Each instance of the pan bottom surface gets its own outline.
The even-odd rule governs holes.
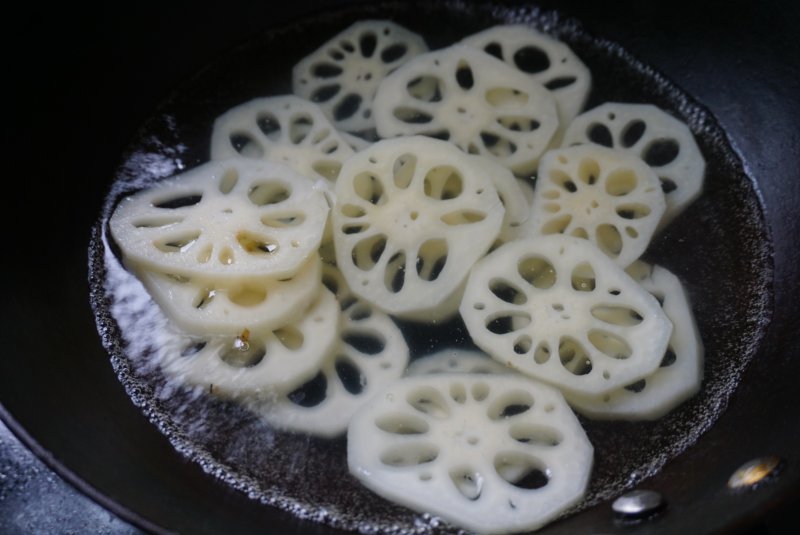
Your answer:
[[[94,230],[90,251],[91,297],[99,331],[119,379],[134,402],[182,454],[254,500],[284,509],[300,518],[343,529],[396,533],[427,533],[451,530],[432,517],[416,514],[373,495],[347,473],[345,438],[330,440],[277,431],[241,406],[169,383],[154,363],[159,347],[154,333],[164,328],[166,320],[132,275],[125,271],[104,233],[108,217],[121,196],[207,161],[212,120],[231,107],[255,97],[291,93],[291,67],[308,52],[357,19],[389,18],[424,36],[433,50],[494,24],[525,23],[552,33],[569,44],[593,72],[593,88],[587,108],[609,101],[651,103],[669,111],[689,124],[708,163],[703,194],[654,240],[644,259],[668,268],[682,280],[694,310],[705,349],[704,383],[700,393],[656,422],[598,422],[581,419],[595,450],[595,464],[588,494],[569,514],[581,511],[640,484],[697,441],[722,413],[744,370],[759,348],[769,322],[772,298],[771,245],[757,190],[714,117],[690,96],[618,45],[585,32],[579,22],[536,8],[501,8],[488,4],[377,4],[339,9],[266,32],[227,53],[180,86],[163,102],[132,140]],[[400,322],[414,358],[444,347],[473,347],[462,321],[457,319],[434,328]]]

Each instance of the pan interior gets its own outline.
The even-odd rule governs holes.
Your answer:
[[[756,189],[714,117],[703,106],[658,73],[615,44],[584,32],[579,22],[533,8],[499,8],[490,4],[434,3],[408,4],[378,3],[321,14],[264,33],[221,56],[169,95],[133,138],[119,168],[94,231],[90,249],[91,298],[99,330],[113,366],[130,397],[181,453],[255,500],[285,509],[302,518],[345,529],[426,533],[438,527],[436,519],[395,506],[369,492],[347,473],[345,439],[327,440],[276,431],[240,406],[170,384],[152,363],[158,349],[157,338],[147,336],[166,322],[135,279],[121,268],[118,256],[103,230],[116,202],[125,194],[207,161],[212,121],[224,111],[253,97],[291,93],[291,66],[351,22],[367,18],[389,18],[424,36],[432,49],[445,46],[462,37],[498,23],[524,23],[549,32],[568,43],[593,72],[593,88],[587,108],[609,101],[653,103],[675,114],[690,126],[706,159],[707,169],[703,195],[656,238],[644,258],[672,270],[683,282],[693,307],[706,351],[703,391],[659,421],[647,423],[582,421],[595,448],[595,465],[589,492],[573,513],[612,497],[642,482],[695,442],[722,413],[746,365],[757,352],[769,320],[771,301],[771,244]],[[468,347],[472,344],[460,319],[433,328],[401,323],[414,357],[447,346]]]

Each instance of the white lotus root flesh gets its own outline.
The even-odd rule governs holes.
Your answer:
[[[281,429],[309,433],[316,436],[334,437],[344,433],[353,414],[363,403],[383,390],[402,375],[408,362],[409,352],[403,335],[389,316],[360,301],[349,306],[342,316],[338,340],[332,351],[328,354],[317,376],[301,387],[271,403],[258,404],[256,410],[268,422]]]
[[[518,174],[527,175],[535,170],[539,157],[547,148],[559,125],[555,101],[550,91],[528,76],[478,49],[464,45],[456,45],[418,56],[390,75],[380,87],[375,99],[374,113],[378,132],[382,137],[419,134],[448,140],[466,152],[490,158]]]
[[[575,410],[588,417],[598,419],[654,420],[663,416],[699,391],[702,382],[704,349],[689,301],[680,280],[672,273],[660,266],[650,266],[640,261],[633,264],[626,271],[661,302],[667,317],[672,321],[674,328],[659,368],[651,375],[634,383],[599,396],[591,397],[565,395]]]
[[[337,177],[343,161],[354,153],[350,143],[341,136],[316,104],[293,95],[285,95],[255,99],[235,107],[217,118],[212,132],[211,159],[224,159],[234,157],[238,155],[281,163],[310,178],[322,178],[333,182]]]
[[[284,279],[266,278],[244,278],[224,284],[214,280],[199,278],[190,278],[146,270],[138,270],[136,274],[151,296],[173,323],[188,333],[198,335],[237,335],[245,329],[252,331],[276,329],[297,320],[319,293],[322,263],[318,255],[313,254],[293,277]]]
[[[647,248],[665,209],[664,195],[652,170],[639,158],[594,145],[584,145],[548,151],[541,161],[531,209],[532,215],[523,231],[526,236],[557,234],[571,235],[589,240],[623,268],[637,259]]]
[[[297,322],[273,330],[253,331],[245,330],[238,336],[212,337],[193,337],[183,334],[165,344],[162,355],[162,368],[166,374],[184,384],[200,386],[212,394],[235,398],[250,396],[270,398],[290,391],[313,377],[319,369],[325,357],[333,347],[337,337],[340,311],[335,296],[323,287],[315,301]]]
[[[472,264],[486,252],[499,232],[504,214],[504,209],[490,178],[473,165],[470,158],[451,144],[422,136],[411,136],[378,142],[346,161],[336,185],[336,201],[332,217],[337,264],[352,291],[386,312],[414,319],[433,311],[448,315],[456,312],[460,295],[459,291]]]
[[[315,182],[283,165],[243,158],[207,162],[189,171],[122,199],[110,219],[111,234],[121,250],[126,263],[132,263],[139,267],[181,276],[211,278],[230,281],[243,277],[285,277],[293,275],[319,247],[329,210],[323,188],[316,187]]]
[[[351,421],[348,431],[348,463],[351,473],[377,494],[417,511],[437,515],[458,527],[484,534],[530,531],[542,526],[579,500],[585,492],[593,463],[593,449],[577,419],[558,390],[527,378],[504,375],[441,374],[402,378],[358,411]]]
[[[547,382],[574,393],[598,395],[633,383],[652,373],[661,363],[673,327],[655,298],[646,291],[588,241],[568,236],[555,235],[506,243],[475,264],[468,280],[460,310],[468,331],[476,344],[499,361],[527,375]]]
[[[426,51],[428,47],[420,36],[395,23],[385,20],[369,20],[357,22],[328,41],[297,64],[293,70],[293,93],[317,103],[338,129],[348,132],[364,132],[374,128],[373,101],[379,85],[387,75],[416,55]]]
[[[525,25],[503,25],[493,27],[468,37],[461,42],[479,48],[485,52],[498,58],[524,72],[551,91],[556,101],[562,131],[581,112],[591,89],[591,72],[566,43]]]
[[[565,133],[562,146],[591,142],[638,156],[651,166],[659,178],[666,198],[667,207],[660,226],[665,226],[679,214],[701,194],[705,173],[705,160],[692,133],[686,124],[653,104],[605,103],[576,117]]]

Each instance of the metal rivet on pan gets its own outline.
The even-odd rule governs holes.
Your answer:
[[[660,493],[650,490],[633,490],[617,498],[612,504],[612,510],[619,515],[626,518],[641,518],[653,514],[663,508],[664,504],[664,500]]]
[[[782,464],[781,458],[774,456],[767,456],[754,459],[743,464],[732,474],[727,483],[728,487],[735,490],[753,488],[770,477],[777,473]]]

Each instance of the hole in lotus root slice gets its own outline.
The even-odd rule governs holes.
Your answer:
[[[504,335],[526,328],[531,322],[531,316],[525,312],[501,312],[493,316],[487,317],[485,328],[492,333],[498,335]]]
[[[622,152],[631,154],[645,161],[655,172],[660,179],[666,202],[666,209],[659,225],[661,229],[700,195],[705,173],[705,161],[693,135],[684,122],[667,111],[650,104],[635,104],[611,102],[601,105],[578,116],[564,133],[563,146],[590,142],[599,143],[593,132],[602,128],[606,132],[603,144]]]
[[[223,347],[219,355],[220,360],[226,364],[234,368],[249,368],[257,365],[263,360],[266,355],[266,350],[264,344],[259,342],[244,342],[239,338],[235,338]]]
[[[474,78],[472,69],[468,63],[468,62],[462,60],[457,64],[455,72],[455,78],[456,82],[461,89],[468,90],[474,86]]]
[[[391,293],[398,293],[402,290],[405,283],[406,267],[406,257],[405,252],[401,251],[392,255],[387,262],[384,277],[384,285]]]
[[[417,253],[416,266],[417,273],[420,279],[426,281],[435,281],[439,276],[447,263],[448,257],[448,252],[447,241],[442,239],[431,239],[422,243]]]
[[[565,336],[559,342],[558,351],[561,364],[566,370],[575,375],[580,376],[585,375],[591,372],[593,367],[592,362],[582,344],[573,338]]]
[[[441,392],[434,388],[423,386],[408,393],[406,399],[409,405],[419,412],[436,419],[442,420],[450,417],[450,407]]]
[[[575,267],[572,272],[571,281],[572,288],[577,291],[584,292],[592,292],[596,287],[596,275],[590,264],[584,262]]]
[[[431,198],[439,200],[445,200],[454,199],[460,196],[464,189],[462,176],[455,168],[448,166],[438,166],[428,171],[424,179],[424,189],[425,195]]]
[[[281,123],[274,113],[259,105],[257,106],[253,106],[260,110],[255,115],[256,124],[259,130],[271,141],[276,142],[281,139]],[[268,101],[251,101],[260,104],[263,102],[272,102],[280,106],[280,100],[272,100]]]
[[[538,364],[543,364],[549,361],[551,355],[551,351],[549,345],[545,342],[541,342],[537,347],[534,353],[534,362]]]
[[[314,119],[307,113],[296,113],[290,117],[287,132],[288,139],[292,145],[300,145],[309,135],[312,132],[314,124]]]
[[[554,286],[557,280],[557,274],[555,268],[549,260],[543,257],[531,256],[524,258],[517,263],[517,271],[522,278],[532,286],[540,290],[545,290]]]
[[[612,135],[608,127],[600,123],[593,123],[588,127],[586,134],[589,140],[590,141],[599,145],[611,148],[614,144]]]
[[[468,467],[456,467],[449,472],[450,479],[455,487],[462,496],[468,500],[474,501],[480,498],[482,489],[484,482],[484,477],[477,471],[472,468]]]
[[[407,83],[406,88],[409,95],[414,98],[423,102],[438,102],[442,100],[442,91],[443,83],[437,76],[421,76],[411,80]]]
[[[275,181],[271,181],[266,183],[257,183],[250,187],[247,196],[254,205],[261,206],[280,203],[290,198],[291,194],[291,186],[281,182]]]
[[[239,154],[245,157],[257,159],[263,158],[265,151],[262,145],[258,142],[256,138],[246,132],[235,132],[229,135],[230,146]]]
[[[374,127],[373,102],[376,90],[387,75],[418,54],[427,50],[424,40],[416,34],[390,21],[374,20],[363,20],[355,23],[330,39],[295,65],[293,69],[292,91],[298,96],[316,101],[330,120],[334,121],[337,129],[348,132],[364,132]]]
[[[530,379],[512,375],[439,374],[405,377],[392,384],[385,393],[359,409],[348,426],[348,464],[351,474],[380,496],[419,512],[439,516],[459,528],[480,533],[501,533],[533,530],[557,516],[580,499],[586,489],[592,465],[592,447],[579,423],[558,390]],[[423,403],[420,411],[418,401],[437,399],[436,403]],[[433,415],[429,405],[442,406]],[[481,432],[490,424],[493,433]]]
[[[459,404],[464,404],[468,398],[465,385],[461,383],[454,383],[450,385],[449,394],[453,401]]]
[[[393,169],[392,173],[394,185],[399,189],[405,189],[409,187],[416,171],[417,161],[416,157],[412,154],[403,154],[396,159],[393,165]]]
[[[492,420],[507,419],[531,410],[534,404],[534,397],[527,391],[514,390],[503,394],[496,398],[493,403],[488,409],[487,416]]]
[[[521,305],[527,303],[527,297],[524,292],[513,283],[505,279],[499,278],[490,281],[490,284],[489,288],[492,294],[502,301],[510,304]]]
[[[431,444],[421,443],[411,443],[404,445],[390,447],[381,454],[380,459],[382,463],[388,466],[397,468],[402,467],[412,467],[434,462],[439,454],[437,447]]]
[[[359,111],[361,109],[362,99],[361,95],[353,93],[349,93],[333,108],[333,119],[337,122],[341,122],[356,115]]]
[[[338,356],[335,360],[335,370],[339,380],[347,392],[353,395],[357,395],[363,392],[367,384],[367,378],[357,366],[348,358],[344,356]]]
[[[621,137],[620,141],[622,146],[625,148],[629,148],[635,145],[641,138],[645,132],[646,128],[646,123],[641,120],[637,119],[628,123],[621,132]]]
[[[644,151],[643,158],[648,165],[655,167],[663,167],[674,161],[679,155],[680,147],[677,141],[673,139],[667,139],[665,140],[658,140],[651,143]]]
[[[286,397],[293,404],[306,408],[316,407],[325,401],[327,393],[328,382],[324,374],[320,372],[312,379],[296,389],[289,393]]]
[[[504,87],[492,87],[486,91],[485,96],[486,102],[493,107],[498,108],[502,108],[510,106],[525,106],[530,99],[529,94],[520,90]]]
[[[291,212],[279,213],[279,212],[263,216],[261,219],[262,224],[268,227],[281,228],[297,226],[302,225],[305,220],[305,215],[301,212]]]
[[[621,326],[633,326],[641,324],[643,320],[643,316],[633,308],[623,306],[605,305],[596,305],[591,308],[591,315],[595,318],[607,324]]]
[[[367,271],[373,269],[381,258],[386,247],[387,239],[385,235],[381,234],[366,238],[358,242],[352,251],[352,264],[362,270]]]
[[[353,187],[356,194],[361,198],[374,205],[379,205],[387,202],[387,198],[384,192],[384,187],[380,179],[376,175],[366,172],[356,176],[353,181]]]
[[[526,490],[531,490],[542,489],[549,483],[550,477],[550,470],[540,461],[533,456],[519,453],[500,453],[495,460],[494,467],[498,475],[506,481],[515,487]]]
[[[562,442],[564,438],[561,432],[552,427],[525,423],[515,423],[509,429],[509,433],[512,438],[517,441],[525,444],[538,445],[550,447],[558,446]]]
[[[185,232],[174,234],[158,240],[154,242],[154,246],[159,250],[166,253],[173,253],[186,252],[191,250],[192,246],[196,243],[200,236],[199,232],[186,231],[188,232]],[[140,229],[142,227],[137,225]]]
[[[430,427],[428,423],[422,418],[416,416],[402,413],[384,415],[376,420],[376,426],[385,432],[400,435],[421,435],[427,433]]]
[[[517,50],[513,55],[514,64],[521,70],[529,74],[535,74],[544,71],[550,67],[550,61],[547,53],[535,46],[526,46]]]
[[[616,196],[623,196],[627,195],[636,189],[638,181],[636,174],[633,170],[627,169],[618,169],[609,174],[606,180],[606,191],[609,195]]]
[[[387,343],[383,336],[377,333],[364,332],[354,331],[356,332],[346,331],[342,335],[342,341],[353,348],[360,353],[368,355],[375,355],[384,351]]]
[[[612,358],[619,359],[626,359],[630,358],[632,351],[630,347],[622,337],[607,331],[599,330],[589,330],[588,337],[590,343],[602,352]]]

